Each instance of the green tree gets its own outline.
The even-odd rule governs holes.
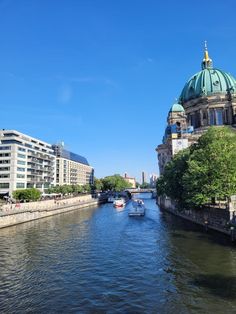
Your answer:
[[[72,185],[72,187],[73,193],[78,194],[83,192],[83,187],[80,185]]]
[[[85,184],[84,186],[83,184],[83,191],[87,193],[90,193],[91,191],[91,186],[89,184]]]
[[[17,190],[13,191],[12,196],[13,194],[13,198],[17,200],[30,201],[35,201],[39,200],[41,196],[41,192],[38,190],[34,188],[28,188],[30,189],[25,189]]]
[[[62,193],[64,195],[69,194],[73,192],[73,189],[71,185],[65,185],[67,184],[60,186],[59,186],[58,190],[61,191],[57,193]]]
[[[103,190],[103,183],[101,179],[95,178],[94,177],[94,182],[93,187],[92,185],[93,190],[99,191]]]
[[[133,185],[128,182],[122,177],[118,174],[116,174],[112,176],[108,176],[102,179],[103,186],[104,190],[107,190],[119,192],[124,190],[127,188],[133,187],[131,186]]]
[[[158,195],[167,195],[172,199],[180,206],[186,208],[197,207],[199,208],[207,204],[216,200],[227,200],[231,195],[236,194],[236,132],[227,127],[210,127],[207,132],[200,137],[197,143],[186,149],[178,153],[166,166],[163,175],[157,180],[157,191]]]
[[[201,136],[197,143],[191,149],[190,157],[188,161],[188,168],[184,176],[184,188],[188,193],[187,201],[190,206],[201,206],[209,202],[211,202],[217,199],[228,199],[231,195],[236,193],[236,132],[227,127],[211,127],[205,134]]]
[[[163,175],[157,180],[157,195],[166,195],[176,202],[181,207],[185,206],[186,198],[186,192],[183,180],[185,174],[188,167],[188,161],[190,152],[188,148],[177,153],[172,160],[166,165]]]

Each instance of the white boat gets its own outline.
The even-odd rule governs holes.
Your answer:
[[[143,201],[139,199],[137,199],[133,200],[133,204],[132,202],[133,207],[129,212],[129,216],[144,216],[145,214],[145,208],[144,203]]]
[[[113,206],[116,207],[124,207],[125,205],[125,200],[122,198],[116,198],[113,203]]]

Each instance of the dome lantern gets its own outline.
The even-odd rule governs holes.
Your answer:
[[[207,41],[205,41],[205,46],[204,57],[202,61],[202,70],[207,69],[211,69],[213,65],[212,63],[212,59],[209,58],[209,56],[207,46]]]

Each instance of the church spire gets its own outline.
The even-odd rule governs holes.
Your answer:
[[[203,70],[206,69],[212,68],[212,59],[209,58],[209,56],[207,46],[207,41],[205,41],[205,44],[204,57],[202,61],[202,68]]]

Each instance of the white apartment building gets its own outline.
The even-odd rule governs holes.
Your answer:
[[[14,190],[34,187],[42,191],[51,186],[55,185],[55,166],[56,158],[52,149],[52,145],[19,132],[15,130],[0,130],[0,195],[11,195]]]
[[[89,164],[86,158],[77,154],[68,151],[64,149],[63,145],[59,144],[60,145],[54,145],[52,146],[54,150],[56,157],[56,185],[78,185],[93,184],[94,180],[94,169]]]

